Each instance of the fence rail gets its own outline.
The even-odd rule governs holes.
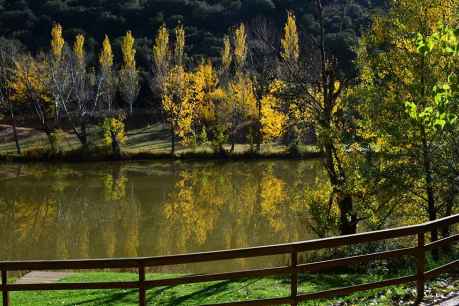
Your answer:
[[[214,305],[277,305],[284,304],[297,305],[302,301],[328,298],[341,295],[347,295],[355,292],[414,282],[416,282],[418,300],[422,300],[424,296],[425,281],[441,274],[449,272],[453,268],[459,266],[459,260],[455,260],[445,265],[426,272],[426,252],[459,241],[459,233],[427,244],[425,244],[425,234],[433,229],[446,227],[459,223],[459,214],[449,217],[426,223],[417,225],[364,233],[299,242],[241,249],[156,257],[80,260],[36,261],[12,261],[0,262],[1,277],[2,283],[1,287],[3,306],[10,306],[9,292],[20,291],[106,289],[137,289],[139,293],[139,305],[146,306],[146,290],[154,287],[173,286],[183,284],[285,275],[290,277],[291,281],[290,296],[279,298],[217,304]],[[318,272],[322,270],[358,263],[365,263],[374,260],[393,258],[402,256],[412,256],[416,261],[416,274],[399,278],[306,294],[298,292],[298,274],[302,272]],[[280,267],[248,270],[222,273],[184,276],[170,279],[150,280],[145,280],[145,268],[224,260],[268,256],[273,255],[290,255],[290,265]],[[16,271],[43,270],[117,269],[118,268],[138,269],[138,281],[120,282],[34,284],[8,284],[8,272]],[[298,253],[336,247],[353,245],[409,236],[416,236],[418,244],[414,247],[303,264],[298,264]]]

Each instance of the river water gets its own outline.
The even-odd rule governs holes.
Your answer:
[[[0,166],[0,260],[68,259],[155,256],[193,252],[249,247],[270,244],[282,243],[315,238],[309,226],[309,219],[305,193],[309,192],[326,177],[318,160],[291,160],[287,161],[214,162],[170,162],[166,161],[127,163],[47,164],[9,164]],[[260,265],[276,266],[287,259],[280,257],[270,257],[259,260],[234,260],[226,262],[163,268],[163,271],[192,272],[219,271],[253,267]]]

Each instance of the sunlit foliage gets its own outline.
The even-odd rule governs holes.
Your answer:
[[[299,47],[299,36],[295,17],[292,12],[289,11],[287,21],[284,27],[283,37],[281,41],[282,51],[281,55],[284,61],[289,62],[294,62],[298,61],[300,52]]]
[[[62,36],[62,26],[59,24],[54,24],[54,25],[51,32],[52,37],[51,44],[52,53],[54,57],[57,61],[61,60],[65,43],[65,42]]]

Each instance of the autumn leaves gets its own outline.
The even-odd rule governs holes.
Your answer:
[[[272,80],[272,84],[261,96],[256,94],[258,89],[255,75],[247,65],[249,50],[246,25],[242,24],[234,29],[231,34],[224,37],[219,66],[215,66],[210,59],[204,60],[193,69],[188,69],[183,64],[184,60],[185,32],[180,24],[175,30],[175,48],[171,48],[169,31],[165,26],[161,27],[157,34],[153,51],[155,77],[156,85],[160,93],[162,104],[162,109],[169,125],[171,134],[172,153],[175,153],[175,143],[176,139],[185,144],[210,141],[216,151],[222,152],[224,143],[230,142],[231,146],[230,151],[234,151],[237,135],[242,126],[248,126],[247,140],[251,143],[274,140],[282,136],[285,131],[288,113],[281,111],[285,108],[277,94],[282,85],[281,80]],[[298,60],[299,52],[299,39],[294,15],[289,14],[282,42],[282,57],[289,61]],[[206,135],[205,139],[197,135]]]

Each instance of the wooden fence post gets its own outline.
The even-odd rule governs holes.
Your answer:
[[[2,294],[3,306],[9,306],[9,298],[7,286],[8,283],[7,278],[7,272],[6,270],[2,270],[1,272],[2,288]]]
[[[146,300],[145,281],[145,268],[143,263],[140,263],[139,268],[139,306],[146,306]]]
[[[293,306],[297,306],[298,304],[298,273],[297,269],[298,261],[298,253],[295,251],[291,253],[291,266],[292,270],[291,277],[291,297],[293,301],[291,305]]]
[[[418,232],[418,244],[416,253],[417,263],[417,298],[417,302],[421,302],[424,298],[425,280],[425,267],[426,263],[425,254],[425,234],[424,232],[420,232],[419,234]]]

